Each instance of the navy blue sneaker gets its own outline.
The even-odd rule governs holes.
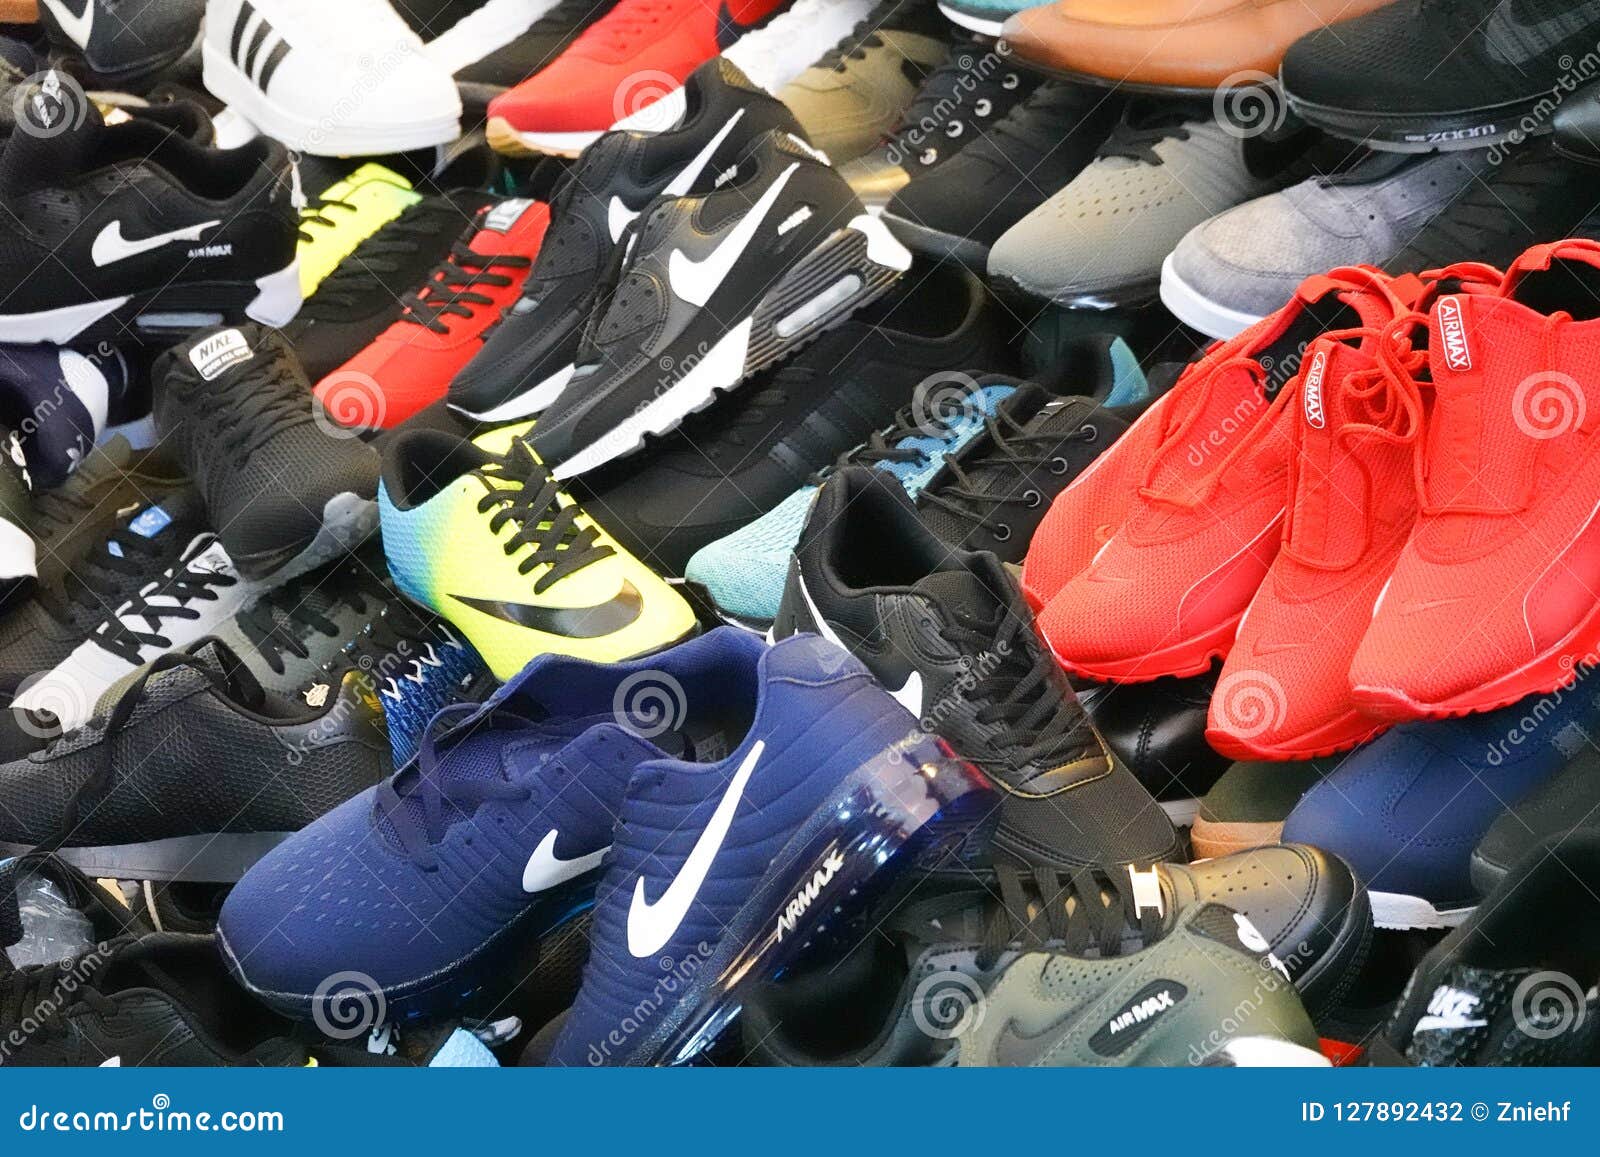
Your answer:
[[[1572,686],[1491,712],[1446,720],[1421,721],[1396,727],[1355,752],[1307,793],[1289,815],[1281,832],[1284,843],[1309,843],[1342,857],[1368,886],[1375,926],[1390,929],[1451,928],[1461,923],[1470,913],[1478,897],[1469,873],[1473,849],[1499,815],[1558,772],[1576,752],[1588,746],[1600,720],[1600,682],[1584,675]]]
[[[736,1020],[748,993],[836,939],[900,868],[946,857],[977,860],[996,798],[979,771],[949,756],[854,658],[817,636],[799,635],[768,648],[745,632],[726,627],[657,659],[662,675],[681,674],[684,664],[669,661],[692,648],[715,664],[683,685],[691,726],[682,730],[685,754],[641,764],[627,787],[610,857],[597,894],[588,959],[577,999],[561,1025],[545,1063],[576,1066],[681,1064],[700,1058]]]

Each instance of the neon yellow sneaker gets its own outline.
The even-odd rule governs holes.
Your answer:
[[[555,653],[601,662],[620,661],[666,647],[696,632],[696,616],[680,594],[610,537],[557,485],[524,440],[532,421],[494,430],[470,443],[441,430],[419,429],[394,436],[385,451],[379,496],[383,545],[394,583],[406,596],[443,616],[467,637],[500,680],[509,679],[540,654]]]
[[[302,295],[309,298],[318,286],[358,245],[421,198],[407,179],[379,164],[367,163],[331,186],[301,211],[298,254]]]

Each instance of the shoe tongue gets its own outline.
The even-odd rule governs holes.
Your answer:
[[[266,692],[250,670],[234,650],[219,638],[211,637],[202,640],[191,648],[190,653],[209,670],[224,680],[230,696],[234,701],[251,710],[258,710],[266,703]]]
[[[995,583],[1005,581],[999,575],[983,576],[963,568],[939,571],[918,580],[911,589],[926,596],[942,609],[951,608],[965,624],[998,627],[1011,608],[1008,591],[996,588]]]

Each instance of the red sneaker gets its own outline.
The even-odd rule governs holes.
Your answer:
[[[1392,279],[1374,269],[1359,266],[1308,279],[1285,308],[1230,341],[1214,347],[1174,388],[1170,395],[1107,453],[1109,460],[1126,446],[1149,455],[1143,463],[1116,463],[1112,472],[1139,477],[1139,489],[1105,507],[1050,514],[1078,529],[1118,519],[1122,522],[1083,570],[1064,583],[1041,614],[1038,627],[1064,668],[1079,675],[1122,683],[1205,673],[1213,659],[1228,654],[1239,621],[1279,550],[1293,444],[1295,391],[1278,388],[1301,370],[1303,352],[1314,339],[1333,330],[1380,332],[1408,309],[1424,287],[1417,278]],[[1055,506],[1095,494],[1090,487],[1062,494]],[[1138,428],[1154,419],[1154,437]]]
[[[1496,295],[1451,294],[1432,306],[1429,341],[1433,402],[1420,454],[1421,513],[1350,667],[1353,698],[1364,710],[1393,719],[1446,717],[1490,710],[1570,683],[1574,669],[1600,663],[1600,388],[1595,383],[1600,367],[1600,243],[1568,241],[1532,248],[1513,264]]]
[[[542,153],[574,157],[603,132],[667,98],[660,108],[658,130],[675,121],[682,81],[700,64],[722,52],[785,7],[791,0],[625,0],[589,27],[548,66],[489,103],[486,135],[496,151],[513,154]]]
[[[1415,523],[1414,446],[1423,424],[1423,400],[1411,373],[1426,363],[1426,354],[1410,348],[1425,319],[1414,314],[1382,334],[1333,333],[1318,339],[1307,352],[1305,373],[1291,386],[1294,452],[1282,546],[1239,626],[1210,704],[1206,739],[1217,752],[1238,760],[1296,760],[1323,757],[1364,742],[1389,726],[1354,707],[1349,684],[1349,665],[1371,621],[1372,607]],[[1370,346],[1390,343],[1383,359]],[[1367,349],[1347,344],[1368,337]]]
[[[369,430],[391,428],[446,395],[450,381],[482,346],[484,332],[518,299],[549,222],[549,206],[532,200],[507,200],[481,211],[474,225],[416,293],[407,298],[405,313],[359,353],[317,383],[314,392],[334,421],[349,428]]]

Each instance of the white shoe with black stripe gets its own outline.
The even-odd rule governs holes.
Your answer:
[[[421,42],[385,0],[208,0],[203,49],[206,88],[263,132],[294,149],[317,155],[378,155],[444,144],[460,135],[461,103],[448,69],[426,56]]]

